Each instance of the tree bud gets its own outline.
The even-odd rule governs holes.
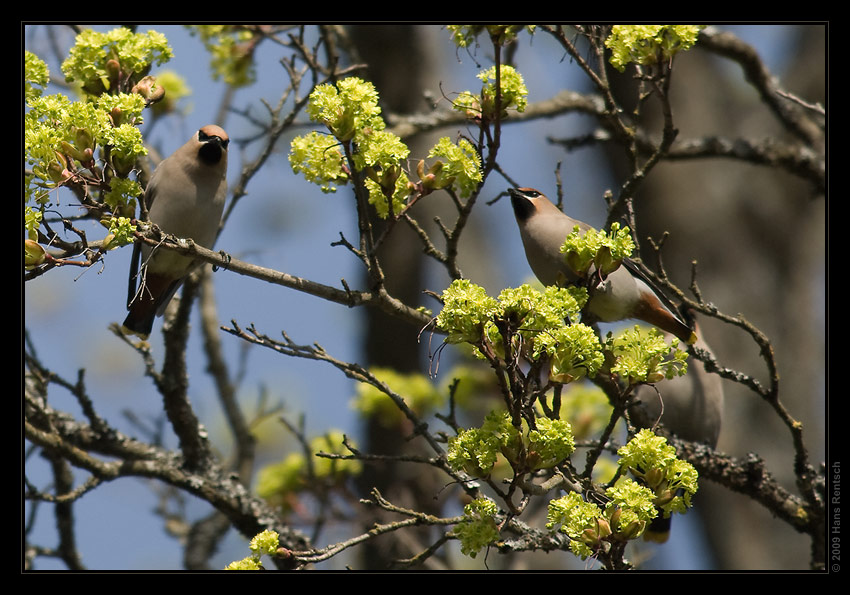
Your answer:
[[[46,253],[43,247],[35,241],[27,239],[23,242],[25,247],[24,254],[25,266],[26,270],[30,270],[42,264],[46,259]]]

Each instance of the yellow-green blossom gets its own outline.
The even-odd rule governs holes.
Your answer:
[[[611,225],[610,233],[591,229],[583,233],[577,225],[568,236],[560,249],[569,267],[580,277],[586,276],[591,266],[606,276],[619,267],[623,259],[629,257],[634,249],[634,244],[627,226],[622,228],[616,222]]]
[[[474,41],[479,34],[486,31],[491,40],[500,45],[507,45],[515,40],[521,30],[526,29],[532,34],[536,25],[447,25],[447,29],[452,33],[452,41],[459,47],[469,47]]]
[[[483,288],[465,279],[454,280],[442,294],[443,308],[436,320],[437,326],[448,334],[446,341],[450,343],[457,343],[466,342],[475,344],[483,338],[485,325],[490,322],[497,309],[498,302],[488,295]]]
[[[49,81],[49,72],[47,64],[30,51],[24,51],[24,59],[24,95],[27,102],[40,96],[47,85]]]
[[[121,178],[115,177],[110,182],[110,189],[104,195],[104,202],[113,209],[131,213],[135,213],[136,203],[136,198],[142,194],[142,190],[140,184],[135,180],[127,178]]]
[[[543,417],[536,420],[536,429],[528,432],[527,462],[530,470],[534,470],[551,468],[565,461],[576,450],[570,424],[563,420],[553,420]]]
[[[270,555],[275,553],[279,546],[279,535],[276,531],[266,530],[253,537],[250,543],[251,555],[241,560],[235,561],[228,565],[224,570],[260,570],[264,569],[260,559],[264,555]]]
[[[333,136],[314,131],[302,136],[298,136],[291,141],[291,150],[289,156],[290,165],[295,173],[302,173],[307,181],[320,185],[323,192],[332,192],[336,190],[335,184],[346,184],[350,178],[344,167],[344,157],[340,148],[339,141]]]
[[[33,185],[51,187],[64,181],[63,170],[85,168],[94,163],[95,151],[98,147],[109,147],[109,156],[114,172],[123,177],[129,174],[139,157],[147,154],[141,134],[136,126],[141,122],[141,112],[144,107],[144,100],[135,94],[120,94],[112,96],[103,96],[96,102],[71,101],[63,95],[51,95],[34,98],[29,105],[29,110],[25,115],[25,158],[32,166],[33,176],[27,181]],[[129,122],[118,125],[114,120],[118,113]]]
[[[228,566],[223,569],[225,570],[242,571],[263,570],[264,568],[261,563],[260,560],[253,557],[246,557],[244,559],[232,562]]]
[[[307,464],[302,452],[294,452],[289,454],[281,461],[264,466],[258,471],[256,491],[259,496],[275,506],[289,508],[293,494],[304,487],[305,483]]]
[[[527,284],[515,288],[508,288],[502,291],[498,298],[501,317],[513,322],[530,340],[539,332],[565,326],[567,320],[576,320],[584,303],[584,293],[567,288],[547,287],[542,292]]]
[[[612,532],[625,539],[633,539],[641,536],[651,520],[658,516],[658,512],[654,504],[655,495],[651,490],[628,478],[621,478],[616,485],[606,489],[606,496],[610,499],[606,506],[606,516],[609,520]]]
[[[594,375],[604,362],[599,341],[590,328],[580,324],[569,324],[579,317],[587,298],[586,290],[579,288],[546,287],[542,292],[528,285],[503,290],[497,300],[490,298],[482,288],[466,280],[455,281],[443,294],[444,307],[437,319],[437,326],[448,333],[447,343],[467,342],[480,347],[475,356],[485,353],[483,344],[478,343],[483,339],[498,357],[505,357],[505,337],[501,336],[504,329],[511,333],[511,350],[521,350],[524,356],[538,358],[546,354],[552,361],[552,379],[561,382],[569,382],[585,375]]]
[[[498,508],[494,502],[485,498],[478,498],[465,506],[463,520],[457,524],[452,533],[461,541],[461,552],[465,555],[475,558],[480,550],[496,541],[499,536],[498,525],[495,518],[498,513]]]
[[[604,356],[600,342],[593,329],[582,323],[578,323],[567,326],[563,326],[541,334],[537,337],[535,344],[535,353],[539,355],[545,353],[550,357],[550,376],[553,381],[564,383],[572,382],[586,376],[594,377],[604,363]]]
[[[359,474],[362,469],[361,463],[356,460],[313,456],[309,465],[303,453],[299,451],[290,454],[281,461],[263,467],[258,473],[257,493],[272,504],[288,509],[298,492],[309,486],[311,480],[320,480],[324,482],[338,483],[351,476]],[[324,434],[312,439],[309,444],[310,453],[323,452],[333,454],[349,454],[343,443],[343,432],[331,430]]]
[[[396,134],[385,131],[368,129],[356,131],[354,139],[357,148],[353,155],[354,167],[366,174],[365,184],[369,192],[369,201],[375,208],[380,217],[385,218],[390,214],[390,204],[394,214],[400,213],[410,192],[409,180],[402,167],[409,154],[409,149]]]
[[[104,241],[103,249],[110,250],[133,243],[134,239],[135,225],[132,224],[132,219],[127,217],[111,217],[109,221],[109,232]]]
[[[669,60],[679,51],[690,49],[696,42],[699,32],[705,26],[697,25],[613,25],[610,36],[606,39],[605,44],[612,52],[610,59],[611,64],[620,71],[624,70],[627,64],[632,62],[643,65],[653,64],[657,62]]]
[[[675,448],[668,444],[664,437],[658,436],[649,430],[643,429],[625,445],[618,450],[621,468],[628,470],[642,483],[654,493],[654,503],[667,517],[673,512],[684,513],[691,504],[691,498],[698,488],[697,482],[698,474],[695,468],[689,463],[677,458]]]
[[[403,209],[410,194],[410,190],[409,181],[406,173],[400,171],[395,174],[391,187],[387,188],[382,185],[383,182],[377,182],[371,178],[366,178],[364,183],[369,193],[369,197],[368,201],[375,209],[379,217],[386,218],[390,215],[390,203],[392,206],[392,212],[395,216]]]
[[[687,353],[677,349],[678,341],[674,339],[669,345],[662,333],[654,327],[642,327],[636,325],[633,329],[624,331],[609,341],[609,347],[616,358],[616,363],[611,367],[611,372],[620,376],[632,384],[645,382],[652,383],[682,375],[687,371]]]
[[[672,512],[683,512],[690,503],[690,497],[696,490],[696,471],[687,463],[676,458],[675,449],[667,445],[666,440],[644,429],[619,451],[621,467],[631,472],[639,481],[623,477],[605,491],[606,503],[604,510],[594,503],[585,501],[578,493],[572,492],[549,503],[547,515],[547,529],[557,529],[571,537],[570,550],[585,559],[600,550],[611,546],[608,542],[634,539],[642,535],[650,522],[662,511],[666,517]]]
[[[173,54],[164,35],[155,31],[135,33],[123,26],[103,33],[86,28],[78,34],[68,57],[63,63],[61,67],[67,81],[79,83],[86,92],[92,95],[115,91],[117,82],[124,81],[128,88],[119,90],[129,91],[129,88],[148,73],[154,64],[161,64],[171,59]]]
[[[256,79],[256,73],[250,41],[254,34],[251,30],[235,25],[194,25],[188,27],[191,34],[198,33],[205,47],[211,56],[211,66],[215,80],[221,79],[230,86],[241,87],[253,83]]]
[[[492,120],[496,118],[495,105],[497,95],[496,80],[496,67],[494,66],[478,74],[478,78],[484,82],[480,93],[474,94],[468,91],[461,92],[453,104],[454,108],[465,113],[471,118],[482,118],[486,120]],[[507,110],[514,109],[519,112],[523,112],[527,104],[528,89],[524,83],[522,75],[515,69],[508,65],[501,65],[499,78],[501,118],[507,117]]]
[[[135,125],[129,124],[122,124],[118,126],[107,129],[103,137],[103,143],[111,147],[110,157],[113,167],[118,175],[123,177],[129,175],[139,158],[147,153],[141,133]]]
[[[481,159],[473,145],[465,139],[460,139],[457,144],[451,142],[450,137],[442,137],[429,153],[428,158],[438,157],[443,158],[436,162],[429,171],[430,177],[427,182],[431,188],[437,189],[449,186],[455,187],[463,198],[468,197],[477,187],[482,180],[481,165]],[[420,173],[420,178],[426,178],[424,171]]]
[[[486,477],[491,474],[499,455],[504,456],[513,467],[521,466],[522,473],[547,468],[551,468],[565,461],[572,453],[575,447],[570,425],[567,421],[541,418],[536,421],[536,428],[523,433],[512,424],[509,414],[504,411],[493,411],[486,416],[481,428],[462,429],[449,442],[448,461],[452,468],[464,471],[476,477]]]
[[[164,89],[164,99],[150,106],[156,116],[178,112],[177,104],[180,100],[191,95],[192,91],[185,79],[174,71],[170,70],[166,70],[158,73],[156,77],[156,83]],[[179,111],[185,115],[191,110],[188,107]]]
[[[265,554],[272,554],[279,548],[279,536],[277,532],[268,530],[266,530],[252,538],[250,544],[250,548],[255,556],[261,556]]]
[[[350,141],[358,131],[362,132],[367,127],[375,131],[385,129],[385,124],[380,116],[381,110],[378,104],[378,93],[372,84],[357,77],[349,77],[338,82],[336,86],[331,84],[318,85],[310,95],[307,112],[311,120],[325,125],[339,141]]]
[[[65,94],[43,95],[32,92],[27,95],[27,109],[24,115],[24,162],[28,170],[25,176],[24,195],[25,203],[36,203],[41,210],[56,195],[55,188],[85,179],[75,174],[96,174],[107,183],[91,185],[89,191],[95,199],[110,207],[114,214],[129,217],[134,214],[137,197],[142,193],[138,182],[129,178],[139,158],[147,153],[138,125],[141,121],[146,100],[137,94],[116,92],[89,98],[85,101],[71,101]],[[111,248],[132,240],[130,226],[113,222],[114,227],[105,239],[104,247]],[[40,221],[35,218],[36,209],[26,211],[25,227],[28,237],[34,240]],[[132,54],[121,63],[134,68],[142,64],[143,59]],[[28,60],[36,74],[27,75],[38,79],[37,58]],[[107,47],[127,49],[120,39],[112,46],[105,42]],[[151,36],[146,36],[143,45],[149,48]],[[110,36],[99,35],[98,39],[104,40]],[[67,68],[75,69],[73,60]],[[77,47],[94,49],[84,44]],[[82,39],[88,39],[89,35],[82,35]]]
[[[146,106],[145,98],[136,93],[119,93],[117,94],[101,95],[97,101],[98,108],[104,112],[110,115],[110,123],[114,126],[125,124],[139,124],[143,122],[142,114]]]
[[[321,479],[327,479],[337,482],[360,473],[362,469],[362,465],[360,461],[352,459],[342,459],[322,457],[315,457],[313,468],[315,476]],[[328,430],[323,434],[312,439],[309,445],[312,453],[324,452],[331,454],[346,455],[350,453],[343,443],[345,434],[337,430]]]
[[[485,477],[491,474],[500,453],[511,461],[516,463],[522,444],[522,438],[518,430],[511,423],[509,414],[503,411],[493,411],[486,416],[481,428],[461,429],[456,437],[450,438],[447,458],[450,466],[455,469],[462,470],[476,477]]]
[[[610,527],[601,509],[595,504],[583,500],[580,495],[574,492],[569,492],[566,496],[550,501],[547,512],[547,528],[552,529],[556,528],[570,537],[570,549],[576,555],[584,559],[592,555],[603,539],[611,533]]]
[[[426,375],[419,373],[404,374],[390,368],[371,368],[370,372],[383,382],[394,392],[404,398],[406,404],[419,415],[427,414],[441,407],[445,400],[445,394],[436,387]],[[406,418],[388,395],[369,383],[361,382],[357,385],[356,396],[351,405],[364,417],[376,418],[384,427],[396,427]]]
[[[325,126],[332,136],[322,139],[317,131],[292,140],[289,159],[294,172],[302,172],[306,179],[322,185],[322,190],[328,193],[335,190],[333,184],[346,183],[352,171],[362,172],[364,184],[369,194],[369,200],[380,217],[385,218],[391,214],[398,214],[404,207],[412,188],[403,166],[411,152],[398,136],[385,130],[386,125],[381,116],[377,92],[372,84],[356,77],[349,77],[334,84],[324,84],[316,86],[308,99],[307,112],[312,120]]]
[[[43,216],[42,212],[29,206],[25,206],[25,212],[24,223],[28,238],[34,241],[37,240],[37,230],[41,223]]]

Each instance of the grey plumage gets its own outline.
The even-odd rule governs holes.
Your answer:
[[[508,189],[528,262],[536,277],[545,285],[578,282],[578,276],[566,263],[560,249],[566,238],[577,225],[583,233],[593,228],[589,225],[570,217],[561,211],[541,193],[531,188]],[[625,260],[622,265],[595,287],[589,288],[591,295],[586,311],[598,321],[611,322],[632,318],[640,319],[675,335],[683,341],[690,343],[694,340],[693,332],[672,310],[665,305],[659,291],[654,288],[649,280],[640,273],[633,262]]]
[[[149,220],[164,232],[182,238],[190,238],[196,243],[208,248],[212,247],[217,234],[223,210],[227,188],[226,180],[228,136],[224,130],[213,124],[200,129],[190,140],[157,166],[147,186],[144,199],[149,211]],[[154,249],[137,243],[134,248],[128,300],[128,314],[123,325],[127,331],[145,338],[150,334],[155,316],[162,315],[173,295],[196,264],[192,259],[172,251]]]
[[[645,427],[652,427],[659,422],[672,433],[683,439],[695,441],[715,447],[719,436],[724,399],[722,382],[719,376],[707,373],[699,363],[690,366],[686,376],[661,382],[656,386],[642,386],[637,389],[635,405],[630,408],[633,421]],[[668,301],[639,270],[629,259],[599,283],[589,288],[590,298],[585,310],[589,317],[606,323],[635,317],[665,331],[669,340],[673,334],[681,340],[707,350],[709,346],[679,317],[675,307],[665,305]],[[528,262],[536,277],[545,285],[578,282],[578,276],[567,264],[559,248],[577,225],[582,233],[592,229],[588,224],[574,219],[562,212],[541,193],[531,188],[509,189],[512,204]],[[665,541],[669,532],[671,518],[656,518],[643,536],[650,541]]]

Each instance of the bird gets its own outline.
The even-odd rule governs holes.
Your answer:
[[[590,225],[570,217],[553,204],[544,194],[532,188],[522,187],[508,190],[528,262],[537,279],[545,286],[579,282],[579,275],[566,262],[560,249],[568,235],[578,226],[582,233],[593,229]],[[648,323],[672,334],[685,343],[691,344],[696,339],[693,330],[687,326],[675,312],[675,306],[664,306],[667,299],[637,267],[633,261],[624,258],[621,266],[609,274],[596,285],[588,288],[590,295],[586,310],[593,321],[610,322],[634,318]],[[599,278],[590,274],[587,278]]]
[[[658,387],[640,386],[635,391],[635,402],[629,412],[644,425],[654,427],[659,421],[665,428],[680,438],[703,443],[714,448],[718,440],[723,404],[723,391],[720,376],[706,372],[701,366],[696,366],[685,376],[659,383]],[[642,320],[664,331],[667,341],[673,336],[686,343],[709,351],[695,324],[689,325],[667,299],[637,267],[633,261],[624,258],[622,265],[590,289],[590,297],[586,310],[590,318],[603,322],[613,322],[630,318]],[[580,282],[579,274],[570,268],[559,249],[576,225],[583,234],[593,229],[589,224],[569,217],[540,192],[532,188],[508,189],[528,263],[538,280],[545,285]],[[647,529],[643,539],[662,543],[669,537],[671,518],[657,517]],[[599,276],[591,274],[587,277],[595,280]]]
[[[226,174],[229,137],[221,127],[210,124],[202,127],[183,145],[156,167],[145,190],[144,199],[149,214],[147,218],[163,232],[182,238],[188,238],[205,247],[211,247],[215,240],[221,220],[227,189]],[[155,317],[162,315],[171,299],[184,280],[198,264],[192,258],[167,250],[158,250],[138,242],[134,246],[131,264],[127,307],[129,311],[121,329],[126,334],[135,334],[145,341],[151,333]]]

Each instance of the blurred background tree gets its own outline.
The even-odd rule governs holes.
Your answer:
[[[31,434],[26,445],[26,566],[34,568],[218,568],[243,555],[245,536],[272,527],[282,531],[281,544],[294,549],[343,541],[395,516],[357,503],[375,487],[394,505],[439,516],[459,515],[461,498],[438,468],[391,459],[394,455],[434,456],[406,423],[352,415],[349,403],[358,382],[304,357],[284,358],[217,331],[232,319],[278,339],[282,330],[305,346],[317,341],[340,361],[422,375],[434,370],[433,352],[441,338],[422,332],[427,317],[388,315],[386,308],[344,308],[322,288],[371,289],[364,267],[337,241],[359,235],[347,185],[327,196],[292,172],[286,160],[290,140],[310,126],[302,110],[313,85],[355,75],[374,83],[388,128],[407,142],[414,166],[440,136],[477,138],[476,126],[448,108],[461,90],[476,88],[475,74],[493,64],[494,48],[483,34],[461,49],[443,26],[402,25],[160,27],[177,55],[171,63],[153,70],[171,104],[154,103],[141,128],[153,164],[206,122],[221,123],[233,139],[229,177],[231,196],[217,247],[238,259],[320,283],[319,292],[294,291],[222,270],[201,282],[203,311],[186,346],[153,343],[152,356],[123,346],[105,327],[122,316],[128,249],[88,255],[101,275],[80,274],[80,266],[37,267],[25,285],[25,394],[40,395],[54,382],[49,406],[73,416],[75,433],[97,426],[86,402],[112,427],[152,448],[144,456],[132,449],[105,453],[127,461],[176,448],[151,379],[172,374],[162,356],[186,353],[191,401],[209,434],[217,460],[216,498],[193,488],[191,476],[150,484],[116,480]],[[704,300],[729,315],[742,314],[769,338],[781,376],[781,402],[803,426],[810,464],[825,460],[825,151],[826,25],[710,27],[692,50],[676,56],[668,97],[678,136],[657,165],[634,184],[633,203],[643,260],[655,268],[649,241],[669,232],[660,255],[670,279],[687,294],[693,269]],[[493,295],[530,277],[511,210],[498,198],[512,182],[562,196],[568,212],[601,228],[607,215],[604,193],[610,189],[616,197],[635,171],[626,146],[612,133],[601,90],[580,67],[596,28],[540,27],[502,48],[501,62],[516,65],[529,88],[529,108],[502,121],[497,166],[485,181],[458,246],[458,269]],[[687,528],[674,532],[698,553],[683,560],[677,540],[661,547],[634,545],[643,568],[800,569],[810,566],[811,541],[753,499],[703,479]],[[726,381],[726,412],[718,450],[741,461],[756,452],[778,484],[795,493],[794,447],[787,430],[765,401],[740,384]],[[375,236],[392,227],[378,254],[389,294],[407,306],[439,310],[439,303],[422,291],[441,292],[455,275],[426,254],[414,228],[370,216]],[[254,492],[267,464],[279,465],[271,483],[285,477],[296,452],[311,461],[317,438],[338,427],[369,456],[355,478],[309,466],[285,502],[243,498],[242,488]],[[316,566],[384,569],[439,544],[445,528],[432,526],[385,534]],[[612,99],[635,121],[637,154],[646,155],[666,123],[653,97],[635,102],[645,88],[630,66],[623,75],[607,65]],[[699,322],[721,365],[771,384],[759,347],[741,329],[702,315]],[[29,25],[23,29],[25,47],[50,65],[50,91],[74,95],[58,68],[81,29],[63,25]],[[486,559],[488,568],[581,568],[585,564],[569,554],[523,552]],[[450,227],[456,214],[449,199],[436,193],[410,210],[431,238],[441,238],[435,217]],[[103,545],[107,529],[130,532],[145,554],[132,560]],[[483,561],[466,558],[447,545],[426,558],[427,568],[482,567]],[[451,367],[460,353],[443,350],[434,389],[447,395]],[[473,426],[495,402],[481,387],[466,421]],[[98,453],[95,439],[74,433],[76,447]],[[62,197],[54,210],[67,218],[72,200]],[[431,432],[450,430],[425,411]],[[230,469],[240,480],[224,485]],[[165,462],[154,478],[173,470]],[[698,514],[709,522],[691,525]]]

